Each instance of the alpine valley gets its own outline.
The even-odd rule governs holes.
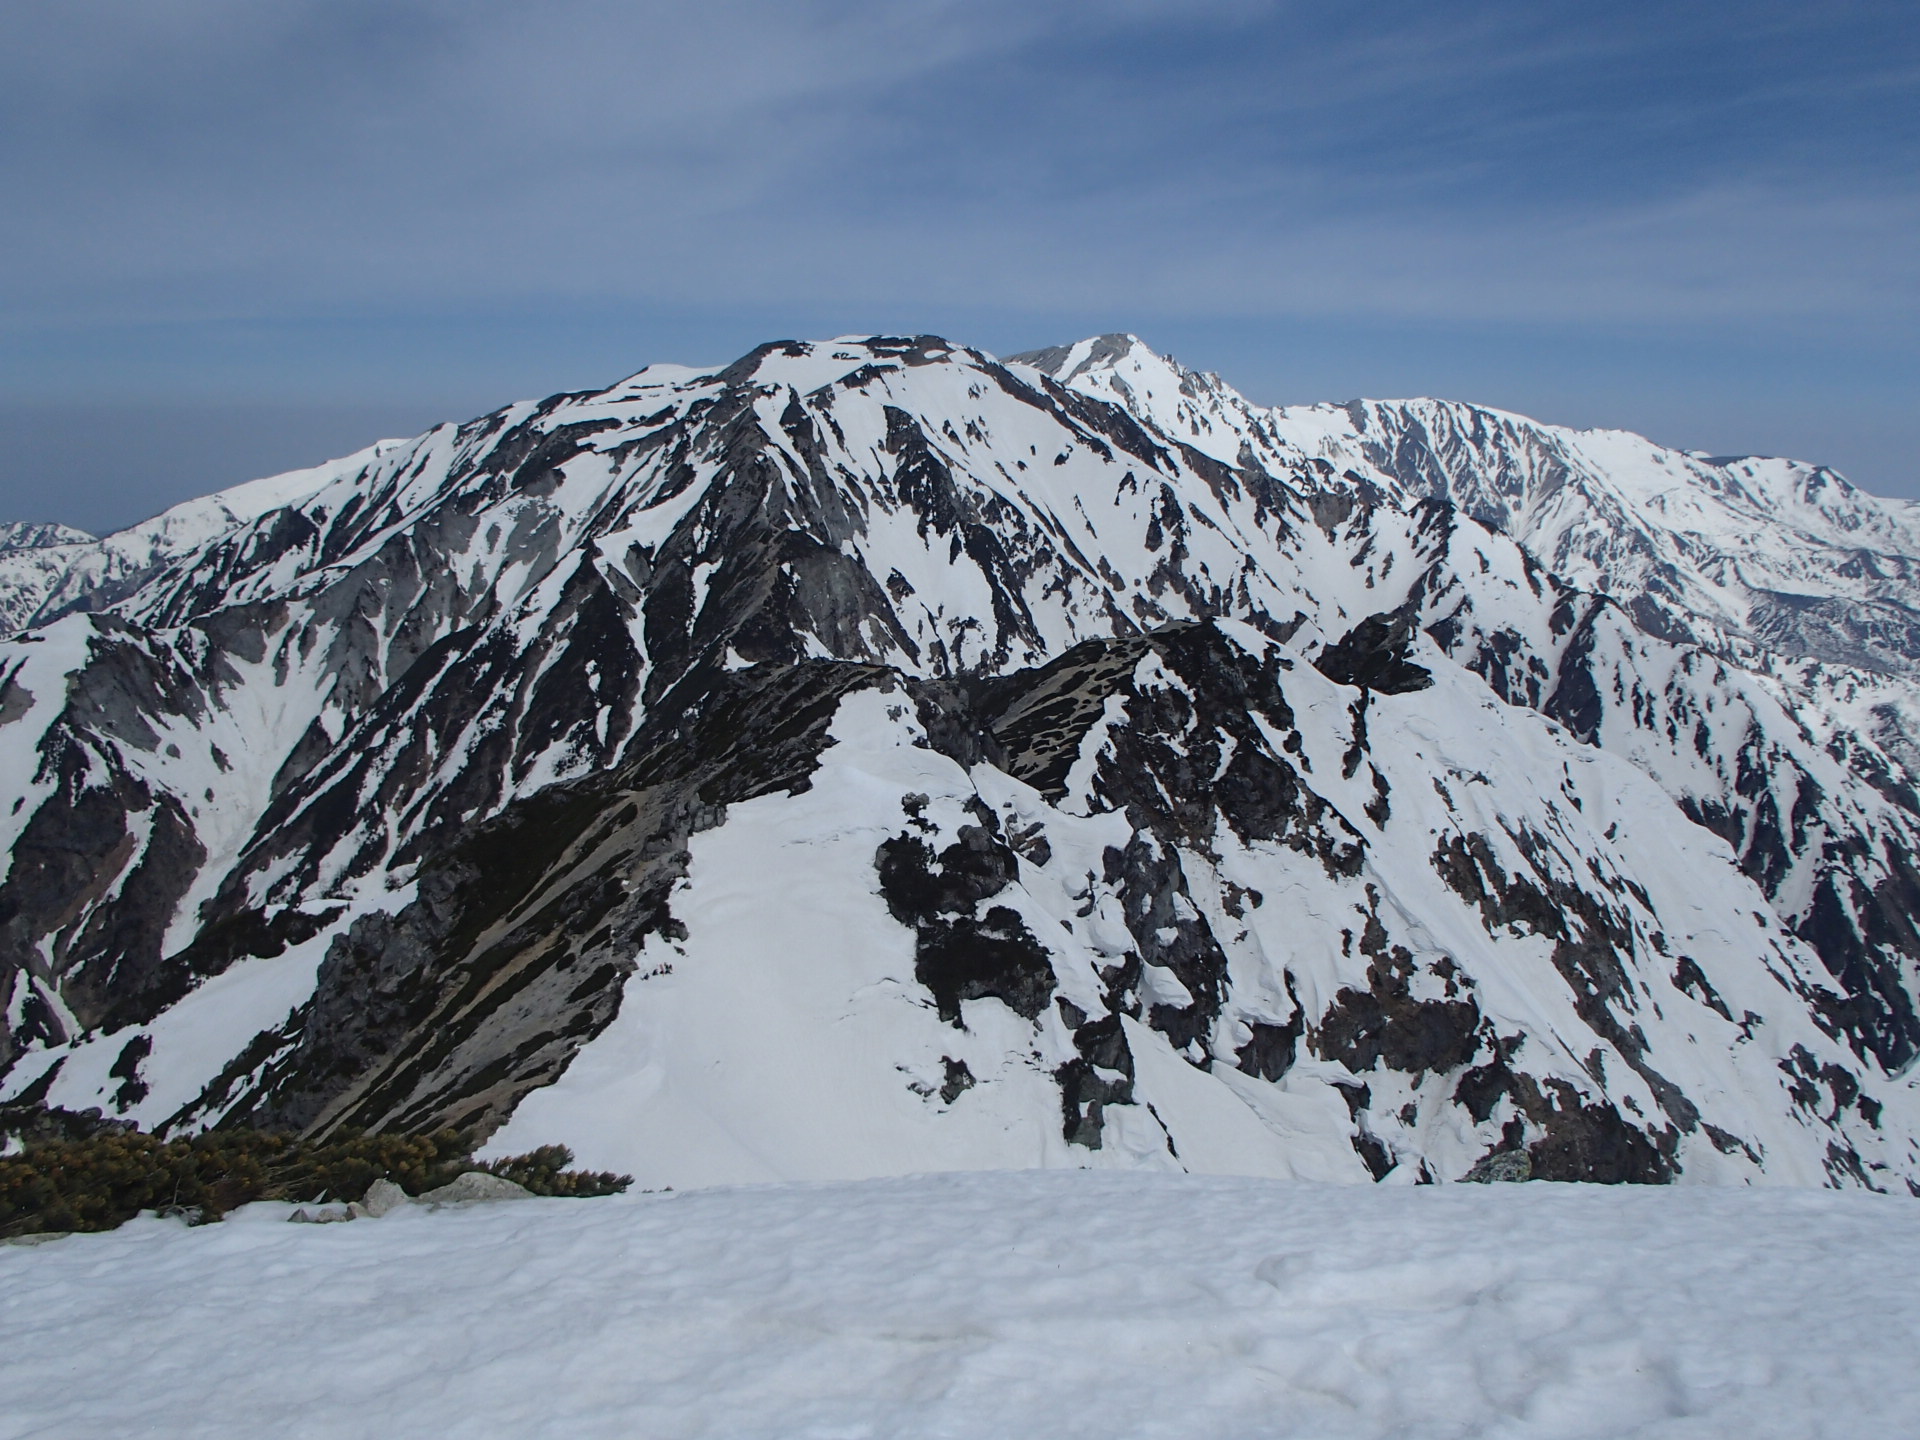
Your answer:
[[[928,336],[768,344],[722,370],[653,366],[601,392],[564,394],[190,503],[107,539],[25,524],[0,534],[0,814],[11,859],[0,887],[0,1100],[117,1116],[170,1135],[237,1123],[310,1133],[464,1127],[502,1154],[556,1141],[649,1187],[971,1169],[1117,1167],[1399,1183],[1493,1175],[1596,1181],[1827,1184],[1920,1192],[1920,794],[1920,514],[1810,464],[1674,452],[1627,433],[1565,430],[1432,399],[1267,410],[1121,335],[1002,360]]]

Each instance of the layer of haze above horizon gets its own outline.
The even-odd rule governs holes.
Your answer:
[[[1786,455],[1831,465],[1874,494],[1920,497],[1920,16],[1906,3],[1745,3],[1682,12],[1648,3],[1376,3],[1362,9],[1246,0],[1132,0],[1096,7],[986,0],[662,3],[300,0],[272,8],[209,0],[146,8],[78,0],[0,12],[0,178],[15,197],[0,226],[0,519],[57,520],[103,534],[194,496],[559,390],[600,387],[653,361],[721,364],[771,338],[929,331],[1003,355],[1121,329],[1268,404],[1437,394],[1572,426],[1630,428],[1677,449]]]

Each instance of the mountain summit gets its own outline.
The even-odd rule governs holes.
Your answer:
[[[309,1132],[463,1126],[509,1149],[554,1141],[651,1185],[1035,1166],[1123,1166],[1410,1182],[1500,1171],[1563,1179],[1920,1185],[1917,801],[1912,519],[1814,466],[1681,455],[1615,432],[1572,432],[1445,401],[1266,409],[1120,335],[1002,360],[927,335],[770,343],[718,371],[655,365],[603,391],[559,395],[184,506],[128,533],[0,552],[0,589],[19,628],[0,645],[0,763],[12,864],[0,889],[0,1086],[9,1100],[105,1109],[172,1132],[241,1121]]]

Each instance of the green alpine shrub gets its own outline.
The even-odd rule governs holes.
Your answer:
[[[24,1149],[0,1158],[0,1238],[40,1232],[110,1230],[144,1210],[183,1215],[193,1223],[215,1220],[233,1208],[255,1200],[342,1201],[360,1198],[375,1179],[388,1178],[412,1195],[443,1185],[476,1168],[509,1179],[540,1195],[588,1196],[618,1193],[631,1185],[631,1177],[569,1170],[573,1154],[557,1145],[482,1164],[471,1160],[472,1141],[451,1129],[420,1135],[342,1135],[319,1140],[248,1129],[218,1130],[166,1142],[119,1122],[95,1123],[91,1134],[76,1115],[10,1128]]]
[[[633,1177],[606,1172],[572,1171],[574,1153],[564,1145],[542,1146],[526,1154],[480,1163],[474,1167],[521,1185],[536,1195],[579,1197],[599,1196],[619,1193],[631,1186]]]

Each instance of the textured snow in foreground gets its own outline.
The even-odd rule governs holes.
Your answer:
[[[1856,1192],[1617,1189],[1548,1185],[1355,1189],[1256,1180],[1084,1173],[1009,1173],[530,1202],[319,1227],[280,1224],[287,1207],[262,1205],[198,1231],[156,1220],[0,1256],[0,1436],[359,1436],[1108,1437],[1792,1436],[1910,1434],[1920,1391],[1920,1206]]]

